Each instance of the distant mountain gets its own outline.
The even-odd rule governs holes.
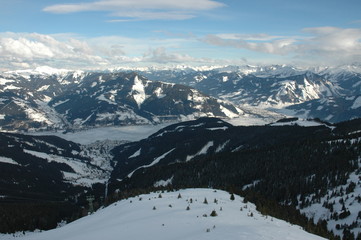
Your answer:
[[[230,103],[207,96],[192,88],[181,85],[150,81],[143,77],[135,73],[127,73],[105,74],[95,73],[89,75],[83,79],[82,83],[59,96],[54,98],[49,102],[49,106],[52,107],[66,119],[72,126],[91,126],[114,125],[139,124],[159,123],[165,121],[172,120],[191,119],[204,116],[230,118],[238,116],[242,114],[242,110],[238,109]]]
[[[254,66],[234,67],[216,68],[208,70],[200,70],[192,69],[180,70],[176,69],[172,70],[154,70],[140,71],[150,79],[154,79],[187,85],[195,88],[212,96],[230,101],[236,104],[248,106],[272,109],[283,109],[287,108],[297,110],[292,112],[286,111],[286,113],[309,118],[319,118],[333,122],[348,120],[357,117],[361,117],[361,111],[359,107],[350,102],[351,98],[356,99],[361,93],[361,67],[357,66],[351,66],[335,68],[316,68],[300,69],[290,66],[277,65],[261,67]],[[342,103],[348,108],[333,108],[327,105],[328,99],[338,99],[337,101]],[[322,112],[318,112],[313,109],[320,109],[323,107]],[[320,102],[316,107],[315,102]]]
[[[138,73],[128,70],[120,72],[114,71],[92,72],[60,70],[47,67],[41,67],[34,70],[8,72],[0,75],[0,127],[5,130],[69,129],[110,125],[142,124],[157,123],[170,120],[184,120],[202,117],[252,117],[266,119],[268,123],[283,117],[279,116],[286,113],[306,118],[319,118],[323,120],[334,122],[360,117],[361,112],[357,102],[351,101],[361,95],[361,72],[357,66],[351,67],[302,69],[285,65],[263,66],[251,66],[236,66],[205,68],[181,68],[162,70],[152,68],[139,70]],[[330,99],[335,99],[339,107],[327,105]],[[269,112],[276,110],[277,114]]]
[[[283,111],[283,113],[287,113],[291,115],[299,116],[305,118],[316,117],[331,122],[339,122],[360,117],[361,111],[361,95],[357,95],[353,96],[352,95],[348,97],[331,97],[319,99],[308,101],[304,103],[293,105],[286,108],[286,109],[291,111]]]
[[[190,71],[186,72],[180,71],[173,71],[141,72],[151,79],[155,78],[176,83],[188,85],[213,96],[229,100],[235,103],[254,106],[271,107],[281,107],[314,99],[318,99],[324,96],[331,96],[338,93],[334,85],[330,82],[313,72],[304,70],[298,70],[294,68],[286,66],[276,66],[272,67],[255,67],[247,69],[238,68],[230,70],[224,68],[207,71]]]
[[[192,88],[176,84],[150,81],[135,73],[95,73],[78,71],[53,74],[46,73],[34,75],[28,72],[20,72],[8,73],[0,76],[0,125],[3,130],[22,130],[56,128],[54,129],[80,128],[88,126],[98,126],[157,123],[172,120],[191,119],[204,116],[232,118],[242,114],[242,110],[227,102],[210,97]]]
[[[53,97],[60,95],[65,91],[77,85],[86,74],[80,72],[64,73],[64,75],[47,74],[43,73],[42,74],[29,72],[15,72],[0,75],[0,125],[1,129],[10,130],[24,130],[54,128],[62,128],[67,125],[66,120],[47,104]]]

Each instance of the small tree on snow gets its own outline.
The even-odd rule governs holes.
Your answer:
[[[233,193],[232,193],[230,197],[230,200],[234,201],[235,199],[235,197]]]
[[[215,210],[213,210],[210,215],[210,216],[214,217],[218,216],[218,215]]]
[[[206,198],[205,198],[203,203],[206,204],[208,204],[208,202]]]
[[[179,199],[182,198],[181,194],[179,193],[177,198]]]

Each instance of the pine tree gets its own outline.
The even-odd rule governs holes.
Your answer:
[[[232,193],[230,197],[230,200],[234,201],[235,199],[235,197],[233,193]]]
[[[210,216],[214,217],[218,216],[218,215],[215,210],[213,210],[210,215]]]

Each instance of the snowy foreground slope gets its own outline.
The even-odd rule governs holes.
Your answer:
[[[245,239],[249,240],[276,239],[290,239],[295,240],[300,239],[324,239],[308,233],[299,227],[271,217],[262,215],[256,211],[253,204],[243,202],[243,198],[236,196],[234,201],[230,200],[230,194],[224,191],[208,189],[188,189],[166,193],[153,193],[123,200],[113,204],[91,215],[54,230],[37,233],[26,234],[25,236],[0,235],[0,240],[16,239],[39,240],[92,240],[105,239],[109,240],[130,239],[164,239],[168,240],[195,239],[199,240],[206,239]],[[218,216],[212,217],[210,215],[214,209]],[[208,204],[203,203],[207,199]]]

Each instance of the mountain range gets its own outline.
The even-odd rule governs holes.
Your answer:
[[[136,72],[119,70],[96,72],[58,70],[44,67],[30,71],[14,71],[0,74],[0,125],[3,130],[16,130],[77,129],[114,125],[145,124],[155,124],[167,121],[178,121],[194,119],[199,117],[246,118],[258,118],[270,122],[278,120],[286,115],[307,118],[317,118],[330,122],[338,122],[360,117],[361,97],[361,67],[325,68],[302,69],[284,65],[258,67],[253,66],[194,69],[189,68],[161,70],[157,69],[143,69]]]
[[[352,66],[345,66],[337,68],[313,68],[301,69],[296,67],[284,65],[275,65],[262,67],[252,66],[217,68],[206,70],[201,70],[187,69],[186,71],[174,69],[162,70],[147,70],[140,72],[151,80],[156,79],[187,85],[195,88],[211,96],[230,101],[238,105],[254,107],[272,110],[292,116],[296,116],[306,118],[319,118],[326,121],[333,122],[345,121],[353,118],[360,117],[361,73],[360,66],[356,65]]]
[[[359,163],[360,155],[361,123],[360,119],[334,124],[295,118],[284,119],[266,126],[234,126],[218,118],[201,118],[196,120],[173,124],[158,131],[143,140],[128,143],[114,142],[111,147],[100,142],[88,145],[80,145],[54,136],[36,136],[8,133],[1,133],[0,169],[3,173],[0,187],[2,194],[0,201],[3,216],[0,230],[4,232],[40,228],[45,229],[54,228],[60,220],[70,221],[86,214],[87,204],[86,198],[93,195],[97,206],[143,193],[156,188],[171,189],[202,187],[227,190],[242,195],[249,201],[254,202],[261,213],[283,219],[294,224],[300,225],[309,231],[331,239],[335,236],[356,236],[360,233],[358,212],[361,186],[359,179],[360,173]],[[50,216],[44,219],[44,214]]]
[[[91,71],[73,71],[44,68],[39,68],[34,71],[14,71],[0,74],[0,168],[3,174],[0,183],[0,232],[55,228],[60,221],[72,221],[88,214],[90,200],[96,209],[116,201],[159,189],[171,191],[182,188],[204,188],[223,189],[243,196],[245,200],[253,202],[262,214],[277,217],[301,226],[308,231],[327,238],[336,239],[341,236],[345,239],[359,238],[361,234],[360,199],[361,88],[359,67],[301,69],[289,66],[257,67],[253,66],[231,67],[200,69],[187,68],[162,70],[158,69]],[[133,136],[126,139],[110,137],[101,142],[94,130],[109,128],[106,132],[110,135],[120,134],[113,126],[132,126]],[[252,124],[254,118],[260,120],[258,126],[239,126],[231,125],[239,119]],[[154,131],[146,131],[144,125],[165,124],[156,126]],[[86,141],[72,142],[71,137],[77,138],[86,137]],[[66,138],[47,136],[52,134]],[[83,134],[87,128],[90,134]],[[136,131],[148,132],[142,135]]]
[[[242,111],[231,103],[213,98],[187,86],[154,81],[150,81],[136,73],[95,73],[74,72],[63,75],[19,75],[15,73],[0,77],[1,86],[0,93],[0,123],[3,130],[74,129],[88,127],[115,125],[144,124],[153,124],[173,120],[192,119],[203,116],[232,118],[241,115]]]

